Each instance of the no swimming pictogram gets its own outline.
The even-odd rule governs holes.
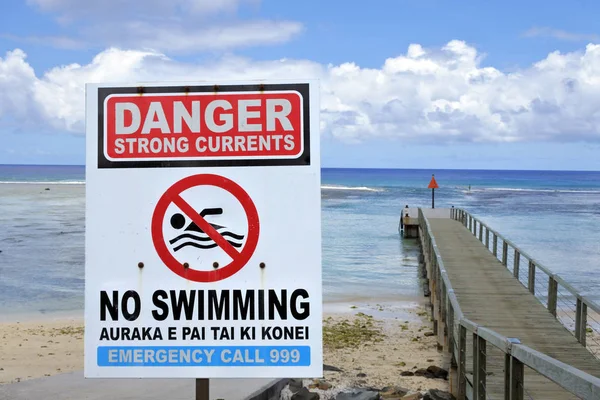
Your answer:
[[[180,276],[196,282],[215,282],[232,276],[244,267],[249,261],[257,246],[260,228],[258,212],[250,196],[240,185],[225,177],[212,174],[198,174],[181,179],[166,190],[157,203],[153,214],[151,227],[153,244],[160,258],[168,268]],[[182,194],[199,188],[212,189],[220,189],[230,199],[212,199],[217,202],[229,203],[230,207],[210,207],[198,206],[194,200],[187,201]],[[231,214],[229,210],[236,207],[241,209],[234,221],[230,219],[230,223],[246,225],[246,232],[240,232],[223,223],[211,223],[208,219],[217,216],[227,216]],[[211,265],[211,269],[195,269],[191,261],[185,259],[184,251],[194,251],[196,260]],[[217,262],[213,262],[203,252],[214,250],[230,261],[222,266]],[[173,232],[174,237],[165,238],[165,226]],[[201,200],[212,196],[199,196]]]

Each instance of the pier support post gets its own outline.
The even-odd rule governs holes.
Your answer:
[[[536,272],[535,264],[531,261],[529,261],[529,265],[528,284],[528,288],[531,293],[535,295],[535,270]]]
[[[473,400],[479,400],[479,371],[480,373],[479,365],[478,337],[477,333],[473,333],[472,336],[472,370]]]
[[[440,323],[442,323],[437,326],[441,326],[441,333],[438,337],[438,341],[443,350],[447,350],[449,348],[447,340],[448,335],[447,314],[447,306],[446,299],[447,297],[445,283],[441,278],[441,274],[439,275],[440,297]]]
[[[519,279],[520,258],[520,254],[518,250],[516,248],[514,251],[514,261],[513,274],[515,278]]]
[[[431,303],[431,310],[433,322],[433,334],[438,335],[439,309],[439,292],[438,285],[439,283],[437,279],[438,277],[438,271],[437,258],[434,251],[432,251],[431,257],[430,278],[430,291],[431,295],[430,299]]]
[[[549,277],[548,294],[548,309],[555,318],[557,314],[557,302],[558,288],[558,284],[556,280],[551,276]]]
[[[486,237],[485,244],[487,249],[489,250],[489,240],[490,236],[489,234],[490,232],[488,227],[486,227]]]
[[[581,328],[580,342],[584,347],[586,346],[587,324],[587,305],[584,303],[582,303],[581,318],[580,324]]]
[[[497,258],[497,246],[498,238],[496,233],[494,233],[493,236],[493,253],[496,258]]]
[[[577,297],[576,304],[575,325],[575,335],[576,339],[580,342],[581,328],[581,315],[582,301],[578,298]]]
[[[473,400],[486,400],[486,341],[475,333],[473,335]]]
[[[587,306],[582,300],[578,298],[577,301],[576,312],[575,331],[575,335],[578,341],[585,347],[586,345],[586,338],[587,330],[586,332],[587,324]]]
[[[520,361],[508,354],[506,354],[505,359],[505,400],[524,400],[524,366]]]
[[[454,310],[451,302],[448,299],[447,310],[448,310],[447,321],[448,333],[447,337],[448,343],[448,351],[451,355],[452,354],[454,350]]]
[[[479,230],[479,239],[482,243],[483,241],[483,223],[482,225],[480,221]]]
[[[457,399],[466,399],[466,328],[461,325],[459,327],[459,333],[458,366],[458,394]]]
[[[504,374],[504,400],[510,400],[510,367],[511,363],[510,362],[511,358],[510,354],[507,353],[503,356],[505,357]]]
[[[503,244],[502,259],[502,264],[505,266],[507,266],[508,245],[508,243],[504,240],[503,240]]]

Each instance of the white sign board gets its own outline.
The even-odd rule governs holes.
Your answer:
[[[87,85],[86,232],[85,335],[85,377],[182,377],[194,378],[322,376],[322,326],[319,107],[318,88],[314,82],[262,82],[227,84],[211,84]]]

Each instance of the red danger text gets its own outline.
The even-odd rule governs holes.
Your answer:
[[[104,152],[108,159],[118,160],[169,159],[207,159],[264,158],[271,157],[282,158],[299,156],[303,150],[303,131],[302,96],[297,92],[243,93],[212,93],[120,95],[108,96],[104,106]]]

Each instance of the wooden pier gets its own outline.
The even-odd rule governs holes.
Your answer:
[[[435,331],[440,347],[451,354],[451,390],[458,399],[580,399],[600,400],[600,323],[600,306],[579,293],[570,285],[499,234],[465,211],[453,209],[403,209],[403,226],[406,237],[418,237],[423,251],[422,261],[427,272]],[[574,324],[564,323],[570,319]]]

